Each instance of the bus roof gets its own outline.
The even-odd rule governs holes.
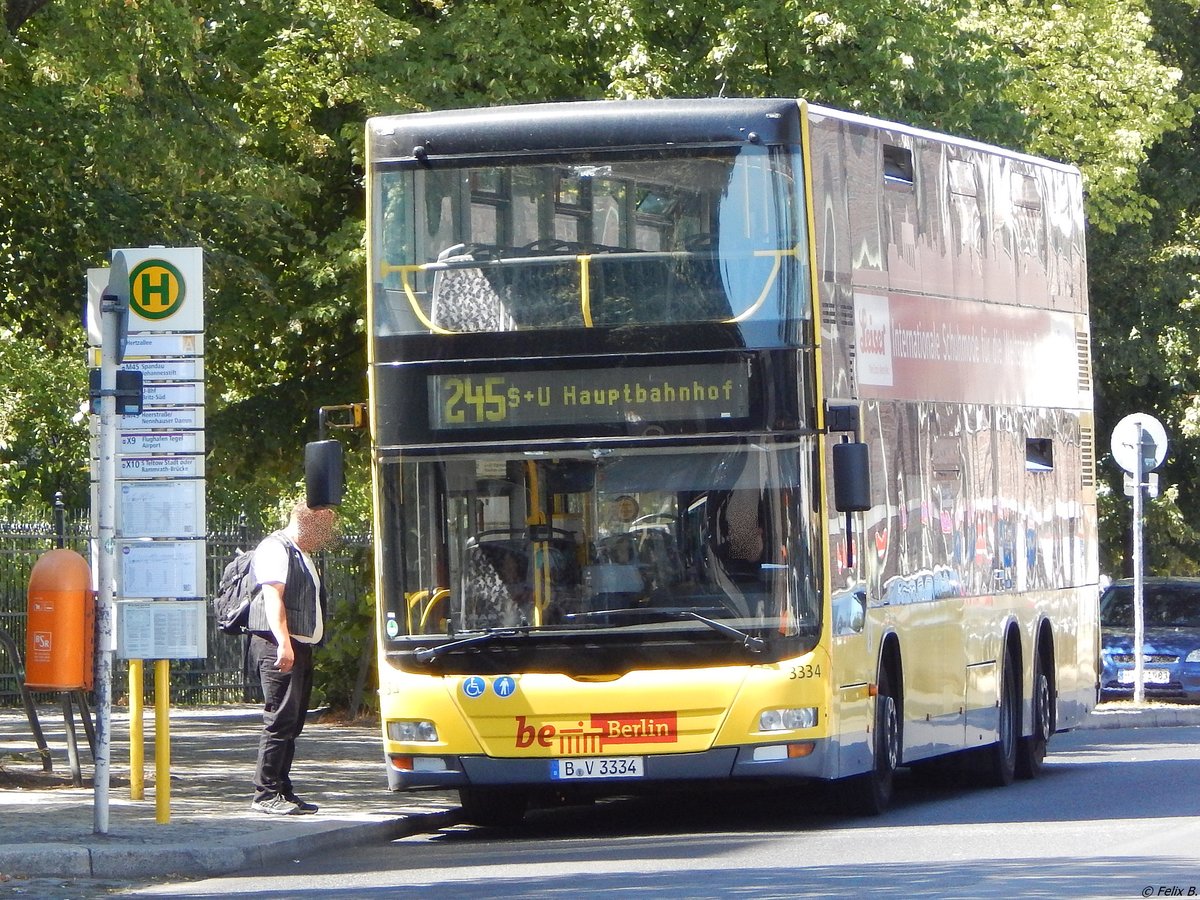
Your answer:
[[[736,145],[747,141],[773,145],[800,143],[800,101],[784,98],[699,98],[675,99],[573,101],[448,110],[374,117],[367,121],[375,160],[415,162],[418,151],[424,160],[451,157],[504,155],[514,153],[554,153],[564,151],[649,148],[664,146]],[[810,116],[835,118],[846,122],[1010,157],[1078,174],[1074,166],[965,138],[814,104],[806,104]]]
[[[1069,164],[1008,149],[981,141],[876,118],[865,115],[808,103],[807,107],[810,118],[826,117],[875,129],[884,129],[890,132],[904,134],[920,139],[977,150],[1075,174],[1079,173],[1078,168]]]
[[[367,122],[375,159],[392,161],[517,153],[549,153],[578,150],[610,150],[677,145],[799,144],[800,137],[799,105],[795,99],[684,99],[566,102],[441,111],[373,118]]]

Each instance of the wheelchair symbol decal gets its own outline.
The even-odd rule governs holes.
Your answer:
[[[462,686],[462,691],[467,698],[474,699],[482,696],[486,690],[486,683],[485,679],[479,676],[470,676],[463,681]]]

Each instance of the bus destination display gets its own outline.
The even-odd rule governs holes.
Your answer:
[[[699,365],[444,374],[428,376],[430,425],[433,429],[514,428],[559,425],[616,424],[743,419],[750,413],[748,366],[744,363],[724,362]]]

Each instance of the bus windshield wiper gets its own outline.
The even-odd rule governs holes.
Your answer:
[[[764,640],[747,632],[724,623],[704,616],[692,610],[684,609],[670,609],[646,607],[630,607],[571,614],[564,616],[564,620],[584,619],[605,617],[622,618],[634,617],[644,620],[630,624],[637,625],[646,624],[645,620],[657,617],[661,619],[690,619],[700,622],[715,631],[732,639],[739,641],[745,649],[755,653],[762,652],[766,645]]]
[[[495,628],[485,632],[432,647],[425,647],[415,650],[413,654],[414,659],[419,662],[430,662],[447,653],[464,648],[485,644],[502,637],[513,637],[526,634],[527,630],[519,628]]]
[[[693,619],[702,623],[712,629],[732,639],[741,641],[743,647],[753,653],[761,653],[766,645],[763,639],[716,620],[710,619],[691,610],[680,612],[680,617]]]

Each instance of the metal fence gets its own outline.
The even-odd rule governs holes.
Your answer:
[[[0,510],[0,626],[24,656],[26,633],[28,581],[32,567],[42,553],[61,545],[89,556],[89,520],[86,513],[65,513],[61,508],[43,516]],[[208,610],[207,658],[171,662],[171,703],[186,706],[253,701],[261,698],[256,676],[248,679],[245,668],[246,637],[221,634]],[[320,559],[329,593],[332,616],[347,603],[356,609],[372,583],[370,541],[367,535],[344,533],[336,548],[323,552]],[[224,566],[239,548],[253,547],[264,535],[248,528],[244,522],[211,527],[207,539],[207,583],[210,596],[218,583]],[[17,661],[0,652],[0,707],[20,707],[21,699]],[[113,703],[124,704],[129,694],[128,663],[116,658],[113,670]],[[147,665],[143,688],[145,702],[153,703],[153,667]],[[56,694],[35,692],[36,702],[53,702]]]

